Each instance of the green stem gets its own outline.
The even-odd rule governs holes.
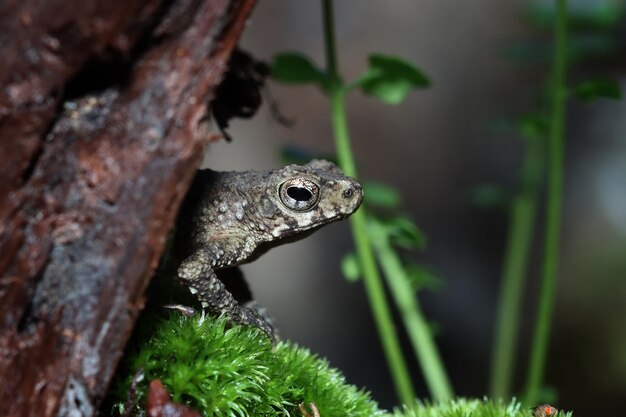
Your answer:
[[[350,219],[358,257],[363,271],[364,283],[371,308],[398,396],[402,403],[409,406],[415,402],[415,395],[407,368],[394,327],[392,317],[385,296],[384,288],[379,274],[366,228],[366,214],[362,206]],[[327,72],[331,80],[330,89],[332,120],[339,162],[345,174],[356,178],[356,168],[352,154],[345,110],[345,97],[344,88],[341,83],[336,62],[334,27],[334,21],[331,0],[323,0],[323,11]]]
[[[369,224],[374,247],[392,295],[400,312],[415,354],[419,361],[427,385],[432,398],[439,401],[446,401],[453,399],[453,392],[445,370],[426,320],[423,315],[414,291],[410,284],[409,279],[398,255],[391,245],[385,232],[377,222],[370,220]]]
[[[557,271],[563,183],[563,164],[565,121],[565,104],[567,93],[566,87],[567,35],[567,0],[556,0],[556,16],[554,58],[552,79],[551,118],[548,152],[549,157],[546,218],[546,227],[544,263],[538,312],[530,358],[525,397],[525,402],[530,405],[537,402],[541,385],[543,381],[552,316]]]
[[[512,202],[510,213],[509,233],[505,251],[502,275],[502,285],[500,294],[491,368],[490,387],[490,397],[495,398],[501,398],[506,399],[510,397],[514,362],[517,350],[520,309],[532,238],[536,215],[540,176],[542,171],[543,155],[543,143],[537,138],[530,138],[526,141],[527,146],[521,180],[521,187]]]
[[[369,239],[366,230],[366,214],[362,208],[351,217],[352,232],[356,245],[357,254],[362,267],[364,283],[370,306],[377,328],[399,401],[410,408],[414,404],[416,396],[412,384],[407,365],[401,350],[389,306],[386,299],[383,285],[377,268]]]

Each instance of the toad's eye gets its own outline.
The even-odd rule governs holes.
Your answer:
[[[295,178],[285,181],[280,188],[280,198],[282,202],[287,208],[298,211],[304,211],[309,210],[315,206],[319,199],[319,186],[310,180],[302,178]]]

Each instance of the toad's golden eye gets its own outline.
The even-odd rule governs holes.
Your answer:
[[[284,182],[280,187],[280,200],[289,209],[297,211],[306,211],[312,209],[316,205],[319,200],[319,186],[311,180],[304,178],[293,178]]]

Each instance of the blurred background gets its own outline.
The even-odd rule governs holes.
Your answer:
[[[412,93],[400,106],[387,106],[356,91],[348,100],[350,127],[361,179],[389,183],[400,191],[406,211],[427,235],[428,245],[417,259],[437,272],[444,284],[442,290],[418,292],[425,313],[437,328],[437,342],[457,395],[480,397],[486,394],[508,214],[502,207],[478,207],[472,197],[475,188],[487,184],[515,191],[524,149],[519,132],[508,123],[535,109],[548,70],[540,52],[550,47],[551,30],[530,18],[529,7],[547,5],[552,2],[477,0],[470,2],[435,0],[382,2],[343,0],[335,2],[339,63],[344,79],[354,79],[366,69],[367,55],[374,52],[402,56],[425,71],[432,81],[432,87]],[[624,415],[626,400],[626,100],[600,100],[589,103],[571,100],[568,109],[564,218],[556,303],[546,382],[556,395],[556,407],[575,411],[575,416]],[[306,240],[275,249],[243,269],[258,300],[276,316],[283,337],[309,348],[343,371],[349,382],[371,391],[374,398],[385,408],[396,406],[396,397],[361,282],[348,283],[339,270],[340,258],[353,248],[348,223],[328,226]],[[229,131],[234,140],[210,145],[204,165],[217,170],[270,169],[282,165],[280,154],[284,146],[297,146],[319,155],[334,154],[328,101],[316,87],[286,86],[271,82],[269,88],[282,113],[296,122],[292,128],[284,128],[270,116],[267,105],[250,121],[234,121]],[[268,63],[277,52],[299,51],[313,58],[320,67],[324,65],[323,39],[320,2],[260,1],[244,34],[241,47]],[[544,226],[539,221],[525,296],[515,386],[519,393],[526,376],[529,339],[534,323]],[[599,74],[617,79],[625,91],[626,26],[623,18],[611,35],[613,47],[571,74],[573,78]],[[570,0],[570,7],[579,12],[623,2]],[[406,348],[419,397],[428,397],[418,366]]]

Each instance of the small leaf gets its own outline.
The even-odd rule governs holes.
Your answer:
[[[416,291],[424,288],[436,291],[442,289],[444,285],[443,281],[430,269],[418,264],[410,264],[405,267],[407,276],[409,279],[411,284]]]
[[[548,128],[548,124],[546,119],[544,115],[535,113],[528,113],[522,117],[519,123],[519,128],[520,132],[525,138],[532,139],[536,139],[545,138],[547,134]]]
[[[355,282],[359,280],[361,276],[361,270],[359,262],[357,257],[355,253],[351,252],[343,257],[340,264],[341,270],[345,278],[350,282]]]
[[[443,332],[441,324],[437,321],[431,320],[429,320],[427,324],[429,330],[433,337],[437,337],[441,335]]]
[[[503,207],[509,203],[511,198],[508,192],[501,187],[492,185],[482,185],[474,188],[471,193],[471,198],[472,204],[478,207],[485,208]]]
[[[404,217],[394,217],[396,218],[387,219],[382,222],[381,223],[392,242],[395,245],[409,249],[423,249],[426,245],[426,237],[410,218]]]
[[[328,91],[328,81],[325,73],[316,67],[306,56],[296,53],[282,53],[274,56],[271,68],[271,74],[273,79],[281,82],[295,84],[305,84],[312,83],[317,85],[325,91]]]
[[[369,56],[369,68],[362,77],[357,80],[351,87],[359,86],[365,94],[376,97],[386,104],[398,104],[402,102],[410,91],[414,89],[426,87],[430,85],[430,81],[423,72],[412,64],[400,58],[391,56],[376,54]]]
[[[574,95],[584,101],[592,101],[599,98],[621,99],[621,90],[619,85],[615,80],[601,79],[593,79],[581,83],[573,87],[572,91]]]
[[[385,184],[368,182],[363,184],[364,194],[366,203],[371,205],[388,208],[395,208],[399,207],[401,200],[399,192],[394,188]]]

